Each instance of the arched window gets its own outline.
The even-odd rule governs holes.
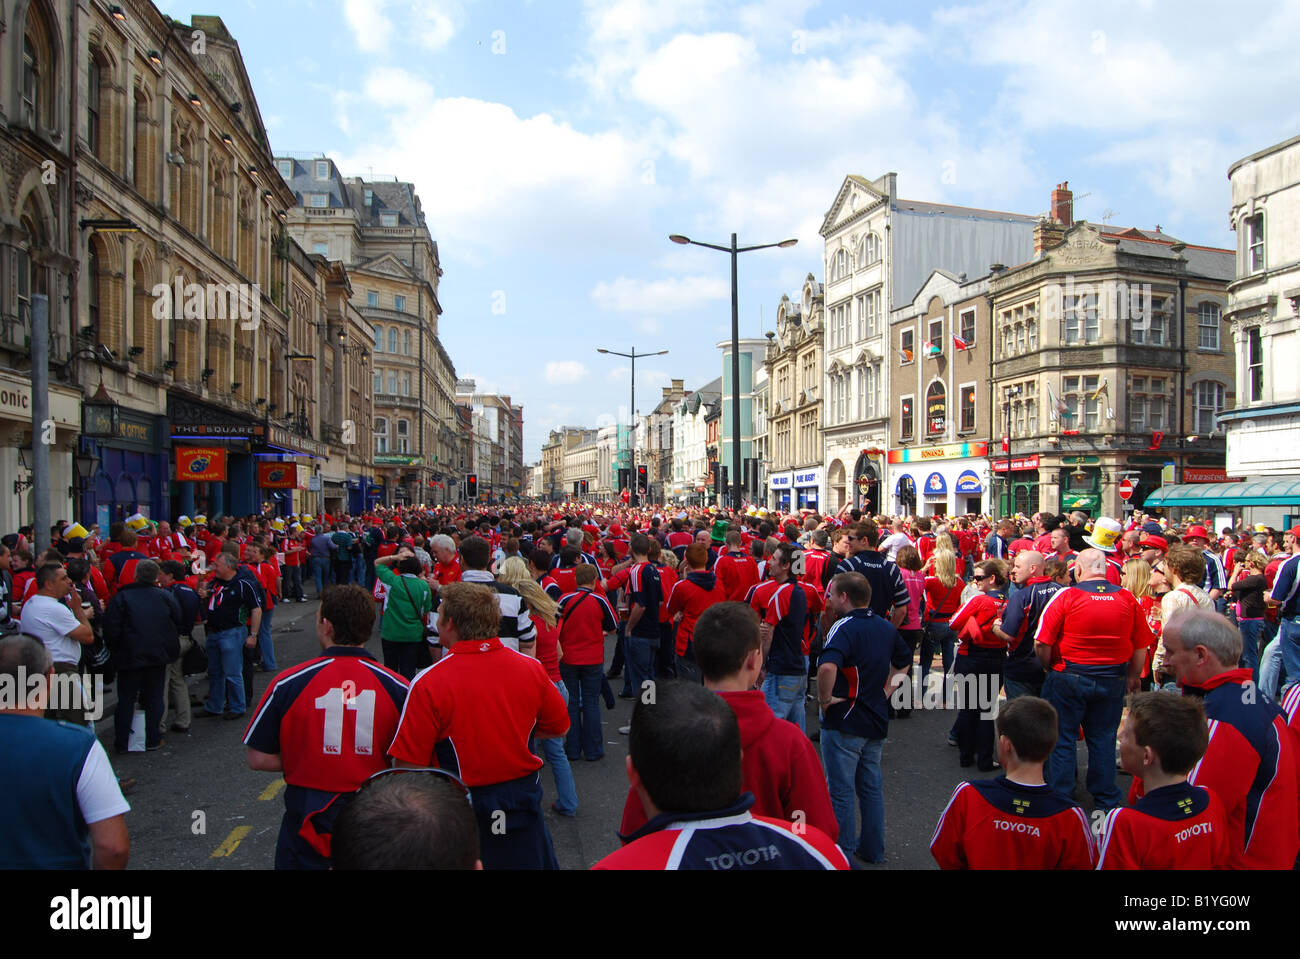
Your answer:
[[[374,326],[374,348],[376,353],[384,352],[384,328],[381,326]]]
[[[392,395],[398,395],[398,376],[396,371],[388,371],[388,393]]]
[[[933,436],[944,433],[946,426],[946,388],[942,382],[936,380],[927,388],[925,400],[926,404],[925,414],[926,430],[928,436]]]
[[[46,269],[34,254],[46,248],[49,243],[43,226],[44,222],[33,191],[24,205],[19,224],[20,230],[20,242],[16,252],[17,280],[17,297],[21,330],[18,340],[21,344],[23,337],[30,334],[30,313],[31,297],[35,294],[48,294]]]
[[[402,336],[403,342],[403,354],[409,356],[411,353],[411,335],[410,331],[404,331]]]
[[[147,280],[144,264],[136,259],[132,269],[132,317],[131,346],[143,348],[144,352],[135,356],[135,361],[141,370],[154,372],[155,358],[154,332],[156,328],[156,322],[152,319],[150,289]],[[247,385],[251,390],[251,382]]]
[[[374,423],[373,432],[375,444],[375,452],[379,454],[388,452],[388,420],[384,417],[376,417]]]
[[[31,129],[39,131],[53,131],[56,126],[56,105],[54,91],[58,69],[57,52],[52,40],[53,33],[46,19],[43,6],[33,3],[27,6],[26,21],[24,25],[22,52],[23,52],[21,102],[23,123]]]
[[[389,328],[388,335],[388,352],[395,354],[399,352],[398,347],[398,331],[396,327]]]
[[[1032,318],[1027,320],[1026,325],[1026,342],[1028,351],[1033,352],[1037,350],[1038,346],[1038,335],[1036,321]]]
[[[89,148],[92,154],[104,161],[105,158],[101,152],[101,118],[105,112],[101,100],[102,95],[101,74],[102,68],[96,51],[92,51],[87,70],[87,139]]]
[[[155,201],[156,193],[154,185],[156,170],[154,165],[157,161],[154,142],[154,127],[151,121],[149,99],[143,87],[138,84],[134,91],[133,101],[134,113],[134,136],[132,170],[133,181],[137,189],[146,200]]]

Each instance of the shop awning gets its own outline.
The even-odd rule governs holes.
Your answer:
[[[1300,505],[1300,476],[1285,476],[1263,481],[1246,482],[1164,485],[1152,492],[1145,501],[1145,506],[1175,507]]]
[[[965,493],[981,493],[983,490],[983,485],[978,474],[970,470],[965,470],[958,476],[955,487],[955,491],[960,494]]]

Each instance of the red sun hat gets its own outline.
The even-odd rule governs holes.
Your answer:
[[[1184,540],[1195,538],[1199,538],[1209,543],[1210,537],[1205,527],[1201,525],[1195,525],[1188,528],[1183,537]]]

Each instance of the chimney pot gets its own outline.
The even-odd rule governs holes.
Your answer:
[[[1068,181],[1063,181],[1051,194],[1051,220],[1068,230],[1073,224],[1073,194],[1068,188]]]

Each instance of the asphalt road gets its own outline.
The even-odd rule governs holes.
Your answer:
[[[117,756],[112,753],[112,693],[97,730],[119,776],[137,780],[127,797],[132,807],[126,818],[131,838],[131,869],[270,869],[281,817],[283,780],[278,774],[251,771],[244,762],[243,721],[195,720],[188,736],[167,732],[162,750]],[[956,786],[975,771],[960,769],[956,750],[945,742],[955,714],[944,710],[915,710],[909,719],[893,721],[882,757],[886,806],[886,864],[873,869],[935,869],[928,847],[938,817]],[[562,817],[550,810],[555,785],[548,768],[541,771],[547,820],[562,869],[585,869],[618,847],[617,830],[627,789],[625,769],[627,738],[616,731],[629,720],[632,701],[619,699],[614,710],[604,712],[606,755],[599,763],[580,761],[573,765],[580,805],[576,817]],[[317,602],[283,604],[275,610],[274,636],[280,668],[289,668],[320,653],[314,627]],[[271,674],[258,673],[252,700],[256,703],[272,678]],[[195,677],[190,688],[201,696],[206,689],[206,680]],[[816,730],[816,708],[810,709],[808,730]],[[1091,812],[1091,799],[1080,789],[1079,801]],[[367,647],[379,657],[377,632]],[[1085,774],[1086,753],[1080,751],[1080,778]],[[1120,786],[1126,790],[1130,779],[1121,773]]]

